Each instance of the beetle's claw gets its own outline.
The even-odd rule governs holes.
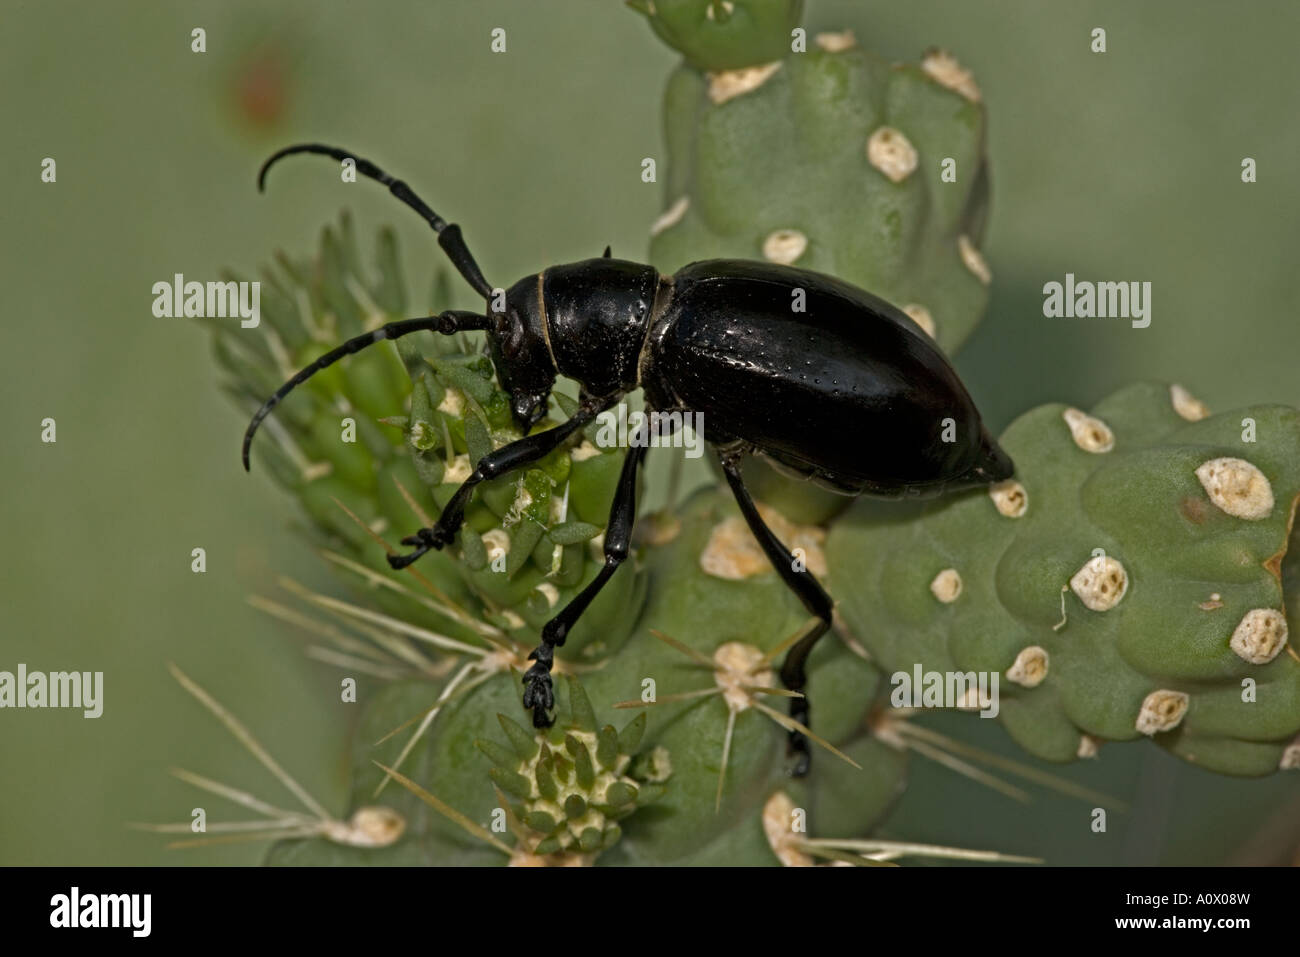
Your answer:
[[[452,537],[441,531],[440,527],[436,525],[432,527],[421,528],[415,533],[402,539],[401,544],[414,547],[414,551],[406,555],[388,555],[388,562],[393,569],[401,569],[409,565],[430,550],[439,550],[450,543]]]
[[[400,544],[411,546],[417,546],[425,549],[441,547],[436,544],[433,536],[428,528],[422,528],[417,532],[402,539]]]
[[[394,570],[400,570],[406,568],[429,550],[425,547],[420,547],[414,551],[405,555],[387,554],[387,560],[390,566]],[[413,543],[403,539],[403,544],[413,544]]]
[[[534,728],[547,728],[553,724],[553,718],[548,714],[554,707],[553,683],[548,669],[539,663],[533,665],[525,674],[523,680],[525,688],[522,701],[524,708],[532,711]]]

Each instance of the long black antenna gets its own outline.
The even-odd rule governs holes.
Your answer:
[[[451,310],[435,316],[421,317],[390,322],[372,331],[355,337],[323,355],[297,373],[276,391],[255,413],[245,433],[242,448],[242,461],[246,472],[250,467],[249,456],[252,440],[261,423],[288,393],[319,371],[346,357],[381,341],[398,338],[419,331],[435,331],[445,335],[452,335],[459,331],[485,330],[491,328],[493,322],[486,316],[470,312]]]
[[[340,161],[351,159],[355,162],[357,171],[367,177],[386,185],[394,196],[417,212],[437,232],[439,243],[463,278],[485,299],[491,299],[492,290],[467,246],[458,225],[448,223],[439,216],[402,181],[391,176],[370,162],[342,149],[319,144],[299,144],[279,150],[264,163],[258,175],[258,189],[263,192],[266,175],[271,166],[284,157],[294,154],[305,153],[325,155]]]

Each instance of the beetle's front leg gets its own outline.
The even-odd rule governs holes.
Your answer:
[[[812,574],[796,562],[793,555],[764,522],[744,483],[736,454],[719,452],[719,459],[734,496],[749,527],[773,566],[785,583],[799,598],[810,613],[820,619],[819,625],[807,633],[787,654],[780,673],[783,685],[789,690],[803,692],[806,686],[806,660],[816,643],[831,627],[833,604],[831,599]],[[791,776],[801,777],[807,774],[810,764],[810,754],[806,736],[796,730],[789,733],[789,749],[794,758]],[[789,711],[792,718],[808,728],[810,720],[810,704],[805,694],[790,699]]]
[[[465,509],[476,486],[482,482],[493,479],[539,460],[557,448],[576,431],[589,423],[614,400],[595,401],[585,400],[572,417],[555,428],[523,437],[484,456],[469,477],[456,491],[433,526],[424,528],[402,540],[402,544],[415,547],[415,551],[402,555],[389,554],[386,559],[393,569],[405,568],[430,550],[441,549],[453,541],[463,522]]]
[[[543,627],[541,644],[528,656],[535,663],[524,676],[523,706],[532,710],[534,727],[549,727],[553,720],[549,714],[554,704],[551,671],[555,648],[563,645],[571,628],[628,555],[636,512],[635,496],[637,472],[645,457],[646,447],[643,443],[630,449],[624,461],[611,509],[604,542],[604,565],[592,581]]]

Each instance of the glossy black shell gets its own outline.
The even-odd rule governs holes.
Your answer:
[[[841,280],[808,270],[744,260],[710,260],[691,264],[672,276],[672,297],[652,321],[641,383],[653,408],[701,411],[706,439],[722,447],[744,446],[786,471],[843,493],[888,496],[929,494],[1001,480],[1012,475],[1012,463],[985,431],[975,405],[954,370],[929,336],[896,307]],[[803,290],[803,312],[795,311],[797,290]]]

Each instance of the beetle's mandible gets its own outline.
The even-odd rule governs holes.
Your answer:
[[[501,308],[456,225],[445,222],[402,182],[343,149],[306,143],[281,150],[268,159],[259,173],[259,189],[269,168],[284,156],[307,152],[355,162],[358,172],[381,183],[426,220],[459,273],[489,303],[483,314],[456,310],[389,323],[327,352],[284,384],[254,415],[243,440],[244,467],[256,428],[285,395],[316,372],[375,343],[426,329],[449,335],[464,330],[485,330],[493,363],[524,437],[483,456],[434,524],[401,540],[412,552],[387,557],[394,570],[454,541],[476,485],[542,459],[630,392],[641,387],[649,410],[698,414],[742,514],[773,566],[817,622],[787,654],[780,675],[788,690],[803,691],[807,655],[832,623],[832,599],[764,522],[743,482],[739,460],[757,454],[781,470],[848,495],[901,496],[929,495],[998,482],[1013,475],[1013,463],[988,433],[968,392],[934,342],[898,308],[845,282],[812,271],[740,259],[695,262],[668,277],[647,265],[605,257],[543,269],[508,288]],[[636,478],[649,442],[634,442],[627,452],[605,532],[604,565],[592,581],[546,624],[524,680],[523,702],[537,727],[549,726],[554,703],[550,670],[557,647],[628,554],[635,515]],[[527,434],[544,416],[558,375],[580,384],[579,409],[558,427]],[[797,730],[789,736],[795,776],[807,773],[808,740]],[[791,697],[791,717],[806,728],[811,714],[806,696]],[[801,289],[803,311],[792,308]]]

